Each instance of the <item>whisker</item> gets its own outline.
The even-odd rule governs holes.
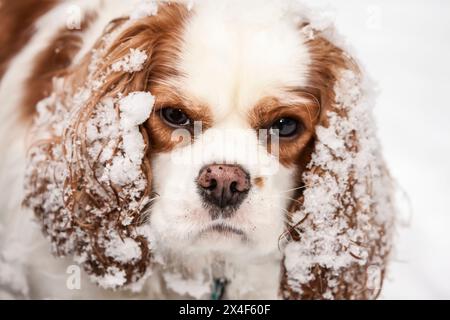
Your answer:
[[[307,187],[305,184],[304,186],[302,186],[295,188],[290,189],[282,191],[280,192],[282,193],[286,193],[297,190],[303,189]]]
[[[153,197],[149,199],[147,204],[144,207],[140,213],[139,224],[144,224],[149,222],[149,219],[152,208],[154,204],[157,199],[161,198],[162,197],[158,194],[157,193],[153,193]]]
[[[164,199],[173,200],[173,198],[169,196],[163,196],[157,193],[153,193],[153,197],[149,199],[147,204],[144,208],[140,213],[141,217],[139,220],[139,223],[143,224],[148,222],[151,211],[154,204],[156,200],[160,199]]]
[[[282,207],[283,206],[275,205],[277,207],[282,210],[288,214],[290,214],[290,213],[287,209]]]
[[[290,222],[288,218],[287,218],[291,213],[286,209],[281,206],[277,205],[274,206],[277,207],[286,213],[286,215],[284,219],[283,220],[284,224],[286,227],[286,228],[280,235],[278,239],[278,247],[279,251],[282,251],[281,245],[280,244],[283,239],[283,238],[287,240],[291,230]]]
[[[285,193],[293,191],[307,188],[312,187],[313,187],[319,184],[320,183],[315,183],[317,184],[308,185],[304,185],[299,187],[286,190],[281,191],[281,193]]]
[[[299,204],[303,204],[302,202],[297,199],[296,199],[289,197],[285,197],[281,195],[275,195],[268,198],[280,198],[289,200],[297,202]]]

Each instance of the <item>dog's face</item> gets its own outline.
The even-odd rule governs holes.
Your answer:
[[[232,20],[224,14],[216,17],[205,15],[200,11],[186,23],[181,34],[181,49],[173,65],[177,74],[155,82],[150,91],[157,98],[153,113],[147,124],[153,149],[152,156],[153,190],[156,195],[150,218],[153,234],[159,245],[169,250],[190,251],[210,251],[226,253],[265,254],[278,249],[278,242],[285,229],[289,203],[297,186],[302,161],[318,120],[320,111],[318,101],[306,90],[310,60],[309,51],[297,27],[291,21],[268,25],[234,16]],[[232,22],[233,28],[226,27]]]

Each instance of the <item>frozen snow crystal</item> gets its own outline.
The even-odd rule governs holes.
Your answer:
[[[126,283],[126,275],[124,271],[116,267],[109,267],[107,270],[106,274],[101,277],[95,276],[90,276],[93,281],[98,283],[98,285],[105,289],[114,289],[123,285]]]
[[[119,101],[121,116],[121,126],[123,130],[128,130],[133,128],[143,123],[148,119],[152,109],[154,102],[154,98],[150,93],[146,92],[134,92],[123,98]]]
[[[121,71],[130,73],[137,72],[141,71],[145,62],[149,58],[145,52],[138,49],[131,48],[129,54],[122,59],[114,63],[111,68],[113,72],[117,72]]]
[[[144,18],[149,16],[153,16],[157,14],[158,10],[158,5],[157,1],[153,0],[141,0],[136,6],[130,15],[130,19],[132,20],[136,20]]]
[[[106,172],[108,175],[101,180],[109,180],[118,185],[125,185],[137,179],[141,173],[140,168],[144,154],[145,145],[144,140],[139,130],[139,125],[146,121],[150,115],[155,99],[150,93],[142,92],[134,92],[123,98],[119,101],[120,119],[120,127],[122,135],[122,145],[123,153],[116,155],[113,159],[111,164],[107,168]]]
[[[105,251],[106,255],[113,258],[117,261],[122,263],[126,263],[131,262],[140,258],[141,254],[141,250],[137,242],[132,239],[128,238],[121,239],[118,235],[115,235],[113,239],[111,239]]]

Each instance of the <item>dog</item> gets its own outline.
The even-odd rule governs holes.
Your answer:
[[[0,9],[2,28],[0,64],[0,105],[2,159],[0,163],[1,202],[0,287],[4,297],[59,298],[87,298],[308,299],[367,299],[379,296],[391,248],[394,220],[391,182],[372,126],[370,84],[331,26],[323,27],[312,18],[313,13],[296,1],[139,1],[89,1],[27,0],[3,3]]]

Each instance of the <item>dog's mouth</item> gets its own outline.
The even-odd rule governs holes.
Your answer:
[[[209,226],[200,231],[198,235],[199,238],[204,238],[205,236],[212,235],[216,235],[223,236],[227,238],[236,237],[236,236],[240,238],[244,241],[248,241],[248,239],[246,233],[242,230],[232,226],[221,223],[217,223]]]

